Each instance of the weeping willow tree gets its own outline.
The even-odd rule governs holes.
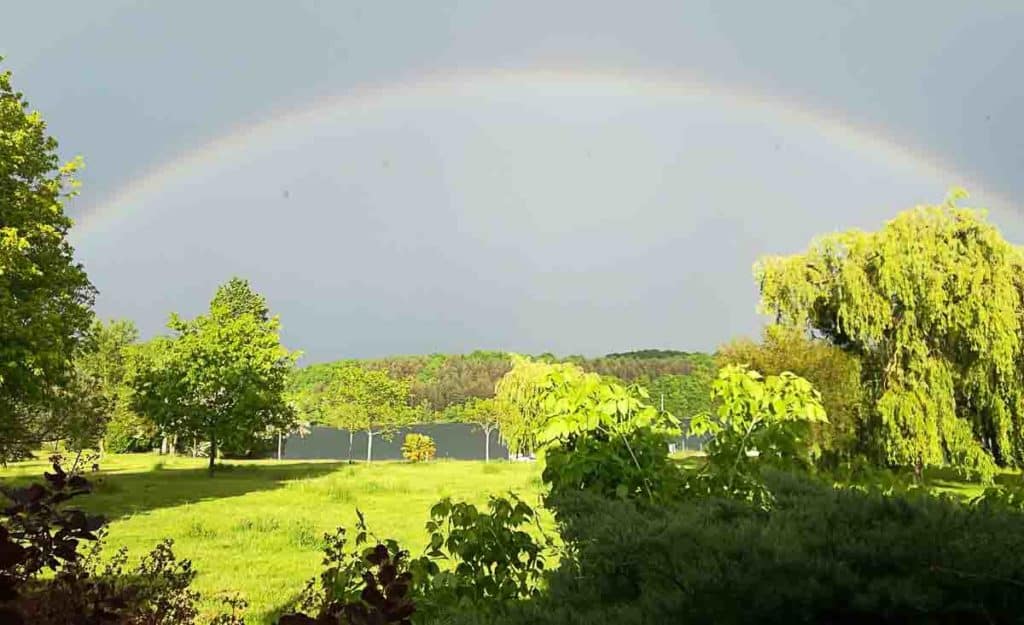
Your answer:
[[[918,473],[924,466],[949,465],[984,478],[991,478],[995,465],[1024,466],[1024,405],[1021,390],[1024,253],[1004,240],[996,228],[987,223],[984,212],[956,206],[966,193],[955,189],[943,205],[918,207],[902,213],[877,232],[848,231],[820,237],[801,255],[763,258],[754,268],[761,292],[761,311],[774,316],[777,322],[805,329],[858,356],[862,364],[862,382],[873,407],[861,425],[863,451],[890,465],[913,467]]]
[[[551,374],[558,373],[569,379],[583,378],[585,372],[577,366],[569,363],[549,363],[535,360],[516,354],[511,354],[513,367],[495,386],[500,436],[513,454],[531,454],[538,448],[538,437],[549,416],[544,400],[553,384]]]

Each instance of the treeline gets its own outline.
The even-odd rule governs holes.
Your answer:
[[[427,420],[449,420],[454,418],[455,408],[477,399],[494,398],[496,384],[510,371],[512,361],[509,352],[481,351],[464,354],[439,354],[400,356],[361,360],[351,359],[311,365],[296,369],[292,374],[290,387],[294,393],[318,393],[340,368],[351,366],[383,371],[396,380],[405,380],[409,382],[408,405],[421,410],[421,417]],[[563,362],[576,364],[586,371],[627,383],[637,383],[647,387],[660,403],[664,399],[664,409],[683,418],[688,418],[706,408],[710,382],[716,369],[713,356],[703,353],[666,350],[644,350],[632,352],[617,353],[595,358],[576,356],[558,357],[549,353],[534,356],[535,360],[552,363]]]

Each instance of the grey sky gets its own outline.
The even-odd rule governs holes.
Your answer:
[[[1012,240],[1024,243],[1024,3],[907,2],[425,3],[404,2],[97,2],[83,3],[10,3],[1,10],[0,53],[34,107],[42,110],[65,153],[85,156],[84,193],[71,208],[83,227],[73,240],[100,294],[100,315],[133,318],[147,335],[160,331],[171,309],[190,316],[204,307],[216,285],[236,273],[250,279],[282,317],[286,342],[313,361],[341,357],[489,348],[595,354],[644,347],[710,349],[731,336],[757,331],[756,292],[749,269],[759,255],[801,250],[814,234],[839,228],[874,228],[903,207],[941,200],[948,186],[965,184]]]

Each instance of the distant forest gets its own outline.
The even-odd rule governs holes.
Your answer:
[[[356,364],[370,370],[383,370],[396,379],[408,380],[410,384],[409,404],[423,410],[423,420],[443,421],[452,418],[452,409],[476,398],[490,398],[494,396],[495,384],[512,368],[509,353],[495,351],[475,351],[468,354],[438,354],[397,356],[373,359],[349,359],[311,365],[295,370],[290,387],[296,391],[313,391],[329,379],[332,371],[340,366]],[[572,362],[587,370],[625,382],[642,384],[650,393],[652,403],[685,420],[708,407],[709,384],[715,375],[714,356],[705,353],[670,350],[645,349],[590,358],[578,355],[559,357],[549,353],[534,355],[535,359],[550,362]]]

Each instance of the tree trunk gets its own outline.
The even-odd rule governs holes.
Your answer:
[[[160,455],[166,455],[168,452],[168,438],[165,434],[161,439]]]
[[[353,460],[353,442],[354,434],[353,430],[349,429],[348,431],[349,435],[348,461],[349,464],[352,464]]]
[[[485,463],[489,463],[489,456],[490,458],[489,449],[489,442],[491,430],[489,428],[485,430]]]
[[[172,456],[176,455],[177,445],[177,435],[175,435],[170,438],[169,445],[169,452]]]
[[[372,429],[367,431],[368,435],[367,462],[369,463],[372,462],[372,451],[373,433]]]
[[[217,452],[217,444],[216,437],[211,435],[210,439],[209,462],[208,470],[210,476],[213,476],[214,472],[216,458]]]
[[[282,434],[280,431],[278,434],[277,456],[277,460],[280,461],[282,460]]]
[[[100,456],[103,456],[105,453],[105,448],[104,439],[101,437],[98,442]]]

